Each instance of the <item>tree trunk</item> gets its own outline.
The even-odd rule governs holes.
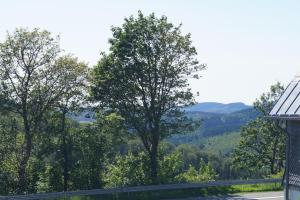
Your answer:
[[[151,144],[150,155],[150,162],[151,172],[150,177],[151,175],[151,180],[152,184],[157,184],[159,183],[158,174],[158,160],[157,155],[158,157],[158,152],[159,136],[159,120],[157,117],[154,121],[152,132]]]
[[[61,124],[62,142],[62,143],[63,161],[63,175],[64,179],[63,186],[63,190],[66,191],[68,190],[69,172],[69,167],[68,169],[69,163],[68,148],[67,144],[68,146],[66,139],[67,141],[67,137],[65,129],[65,123],[66,113],[64,110],[62,114]]]
[[[18,167],[18,178],[17,191],[18,193],[22,193],[26,191],[27,187],[27,179],[26,168],[31,154],[32,146],[32,138],[30,134],[30,126],[28,121],[27,114],[25,111],[23,114],[24,131],[25,133],[25,139],[24,144],[22,150],[21,160]]]
[[[158,159],[157,161],[158,146],[156,142],[154,143],[156,144],[152,144],[152,147],[150,153],[150,162],[151,172],[150,177],[151,175],[151,180],[152,184],[158,184]]]
[[[30,150],[32,148],[27,145],[25,151],[24,155],[21,159],[18,169],[18,178],[17,191],[18,193],[22,193],[26,191],[27,189],[27,176],[26,169],[28,161],[30,157]]]
[[[275,137],[274,145],[272,150],[272,154],[271,167],[271,174],[276,174],[277,172],[276,167],[277,163],[276,160],[277,162],[276,157],[277,150],[279,135],[278,137],[278,132]]]

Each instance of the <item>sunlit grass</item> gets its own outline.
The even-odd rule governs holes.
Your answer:
[[[271,183],[269,184],[259,184],[245,185],[241,185],[231,186],[232,192],[236,193],[243,192],[255,192],[272,191],[279,191],[283,190],[281,183]]]

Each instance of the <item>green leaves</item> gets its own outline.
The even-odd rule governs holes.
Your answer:
[[[190,35],[182,36],[180,31],[180,27],[175,27],[167,21],[167,17],[156,18],[154,14],[146,17],[140,11],[137,18],[131,17],[126,19],[122,27],[116,27],[112,28],[113,36],[110,40],[111,47],[109,55],[103,55],[98,64],[93,70],[92,85],[92,94],[94,98],[107,106],[111,108],[115,108],[125,116],[123,117],[146,115],[147,118],[160,118],[165,114],[178,106],[189,104],[193,101],[193,96],[188,89],[188,78],[191,74],[196,73],[203,68],[203,64],[199,69],[196,57],[196,52],[195,48],[191,46]]]
[[[180,182],[200,182],[215,181],[218,176],[217,174],[210,163],[207,164],[202,160],[201,159],[199,171],[198,169],[197,171],[194,166],[190,165],[187,171],[183,173],[178,176],[178,180],[180,180]]]
[[[50,112],[54,112],[59,108],[64,114],[78,107],[79,104],[83,104],[87,84],[86,77],[88,72],[86,64],[79,62],[76,57],[68,56],[58,57],[61,50],[58,43],[58,37],[52,37],[51,33],[45,30],[35,29],[31,30],[19,28],[15,30],[12,34],[8,34],[6,40],[0,44],[0,111],[3,112],[17,114],[16,118],[20,119],[22,126],[18,136],[23,139],[18,151],[14,151],[17,157],[18,175],[18,192],[28,191],[32,186],[28,180],[32,178],[26,175],[30,169],[29,165],[34,150],[42,138],[41,134],[46,130],[45,125]]]
[[[148,173],[149,169],[149,159],[145,153],[146,152],[141,152],[134,154],[130,152],[126,155],[120,155],[116,157],[114,163],[108,166],[106,173],[105,180],[107,188],[118,187],[132,186],[150,184],[150,174]],[[185,172],[184,170],[183,155],[179,152],[172,152],[172,153],[161,155],[158,163],[159,171],[159,183],[162,184],[174,183],[187,182],[195,182],[214,181],[218,176],[210,163],[206,164],[202,159],[199,165],[199,169],[197,169],[191,164]]]
[[[0,44],[0,78],[2,82],[2,85],[5,85],[5,90],[8,99],[12,101],[16,104],[22,104],[25,100],[29,104],[34,104],[38,101],[37,96],[44,97],[38,90],[41,85],[41,81],[45,83],[44,87],[51,88],[53,84],[49,85],[45,81],[49,79],[49,74],[45,72],[50,70],[52,64],[60,51],[58,43],[58,39],[54,39],[48,31],[36,29],[30,30],[20,28],[15,30],[15,32],[7,35],[6,41]]]
[[[242,129],[241,134],[241,141],[235,150],[234,157],[234,163],[244,172],[244,176],[249,177],[260,177],[265,176],[269,174],[275,174],[279,172],[283,169],[283,165],[285,157],[285,134],[280,121],[271,121],[263,117],[268,115],[273,106],[282,93],[283,91],[283,86],[279,83],[274,84],[276,85],[271,86],[270,92],[262,94],[260,98],[255,101],[254,106],[262,115],[262,117],[258,118],[250,123]]]
[[[268,115],[275,104],[280,97],[284,89],[283,85],[281,83],[277,82],[277,83],[271,86],[270,90],[271,91],[267,93],[263,93],[254,103],[254,105],[255,109],[262,113],[264,116]]]
[[[172,127],[183,127],[189,129],[189,123],[178,108],[194,102],[194,96],[189,87],[188,78],[198,78],[197,73],[201,70],[205,69],[205,65],[199,65],[196,57],[197,53],[191,42],[190,34],[184,35],[180,32],[181,25],[177,27],[170,23],[165,16],[158,18],[153,14],[145,17],[140,11],[137,17],[132,17],[126,18],[124,24],[120,27],[112,27],[112,37],[109,41],[110,45],[110,50],[108,54],[103,54],[98,63],[93,69],[91,81],[91,92],[95,101],[99,102],[102,106],[107,107],[116,111],[124,118],[126,125],[138,135],[143,143],[147,151],[152,157],[151,163],[153,176],[157,176],[157,163],[156,158],[157,147],[160,141],[172,133],[174,134]]]
[[[114,163],[108,166],[108,167],[104,181],[106,182],[106,186],[105,187],[109,188],[129,186],[138,185],[144,185],[148,183],[149,183],[149,174],[147,174],[147,169],[149,166],[149,161],[146,155],[143,151],[137,154],[139,155],[132,155],[134,154],[130,153],[127,155],[120,156],[116,156]]]
[[[189,78],[199,78],[198,72],[206,68],[198,63],[196,48],[192,47],[191,34],[182,34],[181,25],[175,26],[164,16],[159,18],[152,14],[145,16],[140,11],[137,17],[126,18],[122,27],[112,27],[112,37],[109,41],[110,49],[107,54],[102,53],[99,62],[90,73],[87,64],[70,55],[62,56],[58,37],[45,30],[37,29],[17,29],[12,33],[8,33],[5,41],[0,44],[0,111],[5,117],[0,116],[0,177],[8,186],[0,187],[2,193],[17,193],[60,190],[98,188],[103,187],[105,164],[109,166],[106,171],[111,175],[105,179],[110,186],[155,183],[167,183],[175,181],[175,177],[182,172],[182,155],[178,153],[167,155],[160,155],[158,148],[161,141],[172,134],[194,130],[198,123],[187,118],[181,108],[194,102],[194,96],[189,86]],[[88,85],[93,100],[92,105],[99,105],[100,110],[95,123],[79,124],[68,118],[68,114],[87,107]],[[130,154],[124,157],[117,156],[114,163],[113,159],[120,150],[125,139],[137,135],[145,147],[138,150],[138,155]]]

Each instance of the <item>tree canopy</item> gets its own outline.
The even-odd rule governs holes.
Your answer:
[[[53,64],[60,51],[57,38],[53,38],[49,32],[36,29],[32,31],[25,29],[17,29],[14,33],[7,35],[6,41],[0,44],[0,65],[1,95],[6,97],[9,104],[4,104],[6,109],[19,115],[22,119],[22,125],[24,129],[24,139],[21,152],[18,156],[18,181],[19,179],[18,187],[21,193],[25,190],[28,184],[27,181],[26,168],[32,152],[35,137],[39,130],[41,122],[45,114],[59,97],[62,94],[64,85],[61,84],[64,79],[59,68]]]
[[[263,176],[267,174],[275,174],[279,172],[283,169],[284,165],[285,155],[285,133],[283,123],[280,121],[276,121],[264,118],[264,117],[268,115],[272,108],[283,92],[284,90],[283,86],[279,83],[278,83],[270,87],[270,92],[262,94],[254,103],[254,108],[258,110],[262,116],[251,122],[241,130],[241,134],[242,138],[240,142],[235,151],[234,157],[234,161],[235,165],[245,171],[245,176],[248,177],[253,175],[256,176],[258,175]]]
[[[145,17],[140,11],[137,17],[126,18],[124,24],[120,27],[112,27],[112,37],[109,41],[110,45],[110,50],[108,54],[103,53],[101,58],[97,65],[93,71],[91,83],[92,84],[91,91],[94,99],[107,108],[117,111],[125,120],[127,126],[139,136],[150,157],[152,182],[156,182],[157,174],[157,150],[159,142],[167,136],[174,133],[190,128],[191,123],[187,120],[180,107],[188,105],[194,102],[194,96],[189,87],[188,78],[199,78],[198,71],[205,69],[204,65],[198,63],[196,49],[192,46],[191,35],[189,34],[185,35],[181,33],[181,25],[175,26],[167,20],[165,16],[158,18],[153,13]]]

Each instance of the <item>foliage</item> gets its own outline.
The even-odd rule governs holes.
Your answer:
[[[68,190],[70,174],[69,170],[70,166],[69,155],[71,150],[68,139],[69,139],[69,130],[66,126],[66,115],[71,112],[77,109],[78,110],[84,103],[85,95],[87,84],[87,65],[82,62],[78,62],[78,59],[70,56],[63,56],[56,60],[55,64],[58,68],[63,69],[62,72],[63,72],[62,76],[65,77],[63,85],[65,85],[64,90],[59,99],[56,103],[56,105],[60,112],[60,129],[59,127],[61,145],[60,145],[62,160],[61,165],[63,172],[63,185],[64,191]]]
[[[198,63],[196,50],[192,45],[190,34],[185,35],[181,33],[181,26],[175,26],[169,22],[165,16],[158,18],[153,14],[145,17],[140,11],[138,16],[126,18],[122,27],[113,27],[109,53],[103,55],[90,74],[87,64],[70,55],[61,56],[58,38],[52,36],[50,32],[38,29],[17,29],[8,35],[4,42],[0,43],[0,194],[28,193],[91,189],[153,184],[166,184],[170,183],[212,181],[218,179],[282,176],[284,157],[284,136],[280,121],[274,122],[262,118],[268,113],[283,89],[279,83],[271,87],[271,92],[262,95],[254,104],[256,111],[252,109],[223,115],[207,114],[202,125],[203,129],[196,132],[187,140],[177,134],[195,131],[204,114],[199,112],[185,113],[183,107],[194,103],[194,97],[189,86],[189,78],[198,78],[198,73],[206,67]],[[72,114],[81,112],[96,115],[87,123],[80,123],[74,120]],[[211,192],[229,192],[232,187],[189,190],[195,195],[200,193],[206,195]],[[260,116],[238,132],[224,133],[239,129],[241,124]],[[186,191],[172,191],[173,195],[186,195]],[[232,155],[232,147],[238,142],[238,146]],[[170,195],[169,190],[159,194]],[[219,134],[223,136],[207,137]],[[203,134],[203,130],[207,131],[207,135]],[[244,188],[234,188],[242,191]],[[92,98],[87,95],[90,91]]]
[[[149,159],[145,153],[146,152],[140,152],[135,155],[131,153],[124,156],[117,156],[114,163],[108,166],[106,174],[107,174],[105,181],[106,181],[106,187],[110,188],[113,187],[119,187],[150,184],[150,176],[148,172],[149,164]],[[191,182],[212,181],[217,179],[217,174],[210,163],[206,164],[202,159],[199,165],[200,165],[199,170],[196,170],[194,166],[190,165],[186,172],[184,168],[183,156],[179,151],[175,151],[171,153],[166,155],[160,155],[159,163],[159,183],[162,184],[184,182]]]
[[[55,67],[53,63],[60,50],[57,40],[53,38],[49,32],[36,29],[32,31],[25,29],[17,29],[13,34],[8,34],[6,40],[0,44],[0,77],[1,83],[0,90],[1,96],[5,96],[10,104],[3,104],[5,109],[16,114],[22,119],[23,133],[24,140],[20,152],[16,155],[18,163],[18,188],[20,193],[26,191],[29,184],[27,178],[27,170],[29,161],[35,144],[35,140],[40,128],[41,123],[45,114],[62,93],[64,76],[61,76],[60,68]]]
[[[193,103],[193,95],[188,83],[188,78],[198,78],[198,71],[204,69],[204,65],[199,65],[196,56],[196,49],[192,46],[191,41],[190,34],[184,35],[181,33],[180,26],[175,27],[174,25],[168,22],[167,17],[163,16],[159,19],[153,13],[145,17],[140,11],[137,17],[126,18],[122,27],[112,27],[113,37],[109,40],[110,46],[110,50],[109,54],[103,54],[92,74],[92,85],[91,89],[93,97],[105,106],[116,110],[125,120],[128,128],[135,132],[140,138],[149,156],[150,160],[151,178],[153,183],[157,183],[158,173],[158,162],[157,158],[159,142],[167,136],[183,130],[189,129],[193,127],[191,121],[187,119],[179,107]]]
[[[172,153],[165,155],[160,155],[159,164],[159,182],[163,184],[171,183],[175,183],[178,182],[178,177],[182,172],[184,168],[183,167],[183,157],[181,153],[177,152],[172,152]]]
[[[216,173],[211,164],[211,163],[206,164],[202,159],[201,161],[199,170],[196,170],[194,166],[190,165],[187,171],[179,175],[178,178],[181,182],[197,182],[214,181],[218,177],[217,173]]]
[[[231,113],[225,113],[227,114],[219,113],[207,113],[195,111],[186,113],[189,118],[196,120],[201,120],[201,126],[197,129],[191,133],[187,134],[182,134],[182,133],[175,135],[170,136],[167,140],[177,145],[186,143],[193,144],[201,144],[208,138],[216,136],[220,136],[225,135],[232,132],[240,132],[241,127],[245,126],[246,124],[255,119],[261,114],[253,108],[249,108],[251,109],[246,109]]]
[[[99,114],[95,123],[91,124],[79,124],[71,126],[72,127],[69,131],[68,140],[68,144],[70,149],[69,154],[69,168],[70,174],[69,185],[69,189],[73,190],[78,189],[90,189],[103,187],[103,173],[107,160],[114,156],[118,145],[124,141],[126,131],[122,125],[123,119],[115,114],[112,114],[105,116]],[[56,176],[62,181],[63,173],[63,168],[60,167],[63,160],[61,154],[64,152],[58,151],[55,158],[52,162],[57,162],[56,167],[52,168],[53,172],[56,172]],[[55,143],[57,149],[60,149],[60,145],[59,141],[60,135],[57,136],[51,140]],[[53,186],[56,186],[60,184],[51,181]],[[64,189],[61,187],[55,189],[59,191]],[[58,179],[54,177],[53,181]]]
[[[19,129],[20,128],[18,118],[12,115],[6,116],[0,116],[0,194],[6,194],[14,191],[16,187],[16,180],[18,176],[17,173],[17,162],[15,152],[19,151],[21,142],[22,143],[23,139],[20,134]]]
[[[232,132],[230,133],[225,133],[221,135],[210,137],[203,138],[201,142],[199,142],[199,145],[204,147],[201,149],[206,152],[209,152],[213,154],[227,155],[231,153],[233,150],[239,143],[241,139],[241,137],[240,132]]]
[[[183,166],[183,170],[187,170],[191,164],[197,168],[201,167],[199,165],[201,159],[206,159],[204,160],[208,161],[208,155],[205,154],[205,152],[201,151],[201,149],[196,146],[187,144],[183,144],[176,147],[175,152],[177,152],[181,154],[182,156]]]
[[[106,173],[108,175],[105,177],[106,187],[110,188],[113,187],[119,187],[137,185],[143,185],[149,183],[149,176],[146,174],[148,166],[147,163],[147,158],[144,152],[141,152],[136,156],[131,153],[125,156],[119,156],[121,155],[116,156],[115,161],[114,163],[109,166]]]
[[[234,158],[234,163],[244,172],[244,176],[247,177],[264,176],[270,173],[275,174],[279,172],[283,169],[284,165],[285,153],[285,136],[284,129],[280,121],[273,121],[260,117],[250,123],[242,129],[241,134],[242,139],[241,140],[235,151]],[[270,92],[262,95],[254,104],[255,108],[262,113],[263,116],[268,114],[278,98],[279,98],[283,91],[283,87],[278,83],[272,87]]]

